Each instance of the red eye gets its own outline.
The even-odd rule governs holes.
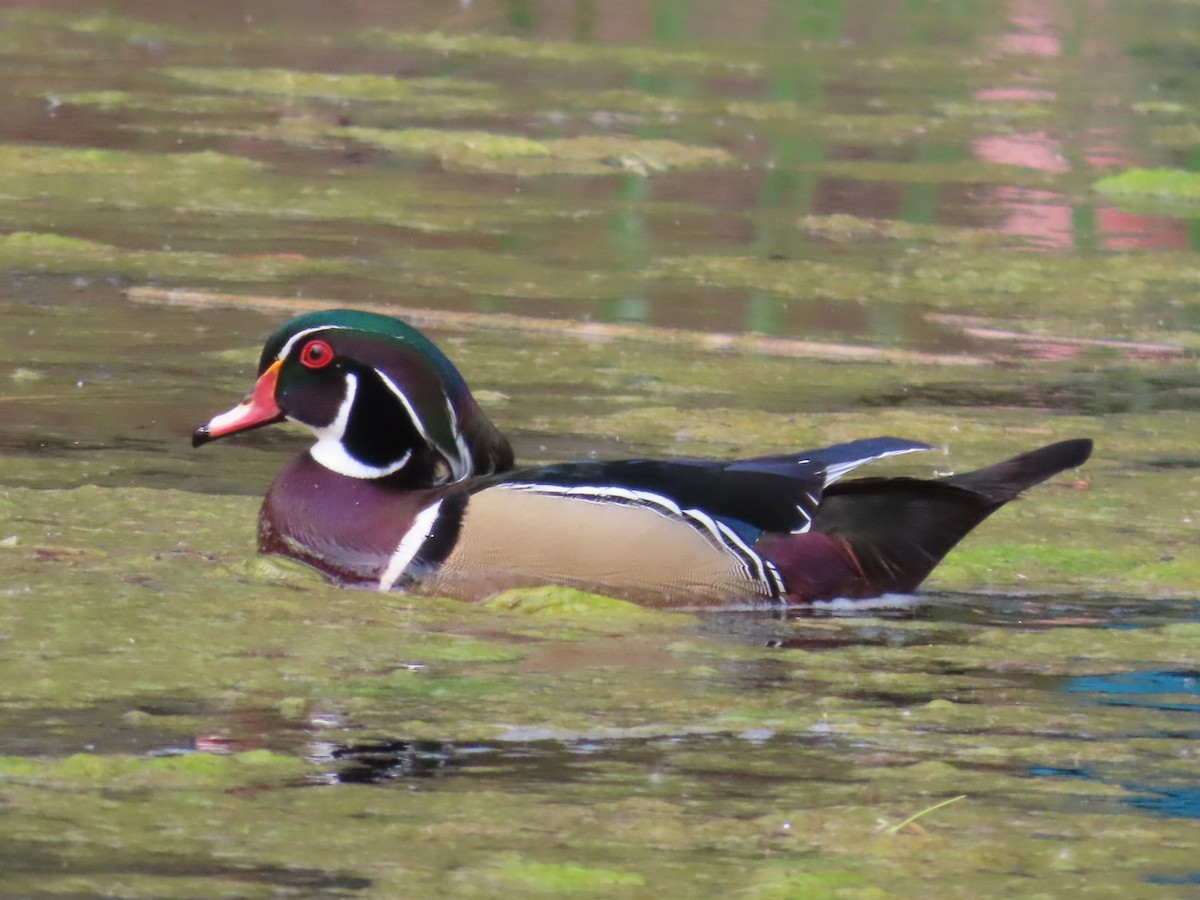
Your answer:
[[[322,340],[315,339],[305,344],[300,353],[300,362],[306,367],[312,369],[320,369],[330,364],[334,359],[334,352],[328,343]]]

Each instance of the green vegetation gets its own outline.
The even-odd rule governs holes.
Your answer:
[[[1193,201],[1200,200],[1200,173],[1173,169],[1132,169],[1096,181],[1095,188],[1099,193],[1117,196],[1146,197],[1174,200]]]

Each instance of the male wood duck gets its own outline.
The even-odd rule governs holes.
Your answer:
[[[268,491],[259,516],[258,549],[302,561],[337,583],[478,600],[510,587],[559,584],[662,607],[806,602],[826,598],[867,598],[913,591],[952,547],[975,526],[1020,492],[1090,457],[1090,439],[1058,442],[973,472],[928,480],[904,477],[841,479],[868,461],[931,448],[923,442],[877,436],[804,452],[722,462],[690,459],[579,462],[514,470],[511,446],[477,405],[459,371],[430,340],[399,319],[361,311],[331,310],[301,316],[280,328],[265,342],[253,391],[243,402],[195,430],[193,445],[289,419],[309,427],[317,441],[283,470]]]

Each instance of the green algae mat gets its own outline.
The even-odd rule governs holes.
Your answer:
[[[384,10],[331,2],[305,12],[263,0],[232,12],[120,3],[8,4],[0,13],[0,337],[0,897],[359,897],[1186,897],[1200,884],[1200,552],[1200,339],[1194,7],[1176,2],[1065,3],[1029,16],[1001,4],[698,3],[397,5]],[[305,569],[253,555],[256,507],[274,472],[307,442],[295,429],[256,432],[209,453],[187,446],[192,428],[245,391],[264,336],[294,313],[325,304],[400,309],[447,350],[525,462],[593,457],[762,455],[882,433],[914,437],[940,449],[875,467],[906,476],[967,469],[1061,437],[1095,438],[1096,457],[1002,510],[951,554],[917,596],[783,611],[657,612],[565,589],[507,592],[480,605],[335,589]]]

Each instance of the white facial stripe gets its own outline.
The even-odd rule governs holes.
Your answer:
[[[457,458],[449,460],[452,472],[453,480],[458,481],[470,474],[470,465],[471,455],[464,436],[460,431],[456,413],[451,400],[447,396],[445,400],[452,431],[455,437],[457,454]]]
[[[340,442],[345,433],[349,418],[357,392],[358,380],[357,375],[353,373],[346,373],[344,377],[345,391],[336,416],[330,425],[320,428],[313,428],[319,440],[326,440],[330,439]]]
[[[289,354],[297,342],[311,334],[321,331],[330,330],[343,330],[346,326],[330,325],[324,325],[305,329],[292,336],[281,349],[276,358],[283,361]]]
[[[432,441],[422,420],[405,394],[386,374],[376,368],[374,371],[385,385],[397,398],[405,409],[419,434],[426,443],[439,451],[447,460],[451,468],[453,480],[458,481],[467,474],[465,460],[461,459],[457,461],[449,457],[446,449]],[[456,422],[452,426],[456,436],[458,434]],[[458,439],[462,445],[462,438],[458,435]],[[452,421],[453,423],[453,413],[451,409]]]
[[[376,373],[386,386],[398,399],[406,410],[418,432],[427,443],[431,443],[423,422],[416,412],[410,401],[400,388],[382,371],[375,369]]]
[[[461,433],[456,430],[455,433],[456,441],[457,455],[455,459],[450,460],[452,471],[452,476],[455,481],[461,480],[470,474],[470,464],[471,456],[464,437]]]
[[[400,459],[385,467],[370,466],[351,456],[345,448],[343,441],[358,386],[358,376],[349,372],[345,375],[346,390],[334,421],[323,428],[312,428],[318,439],[316,444],[310,450],[311,456],[323,466],[342,475],[358,478],[380,478],[397,472],[407,464],[412,455],[412,450],[407,451]],[[327,324],[302,330],[289,338],[276,357],[280,360],[287,358],[297,344],[314,333],[333,330],[346,330],[347,326]],[[405,397],[387,377],[379,373],[384,382],[399,398],[412,418],[419,432],[428,440],[423,426]]]
[[[438,501],[420,512],[415,518],[413,524],[400,541],[380,579],[379,591],[390,591],[416,556],[426,540],[430,537],[439,512],[442,501]]]
[[[310,451],[310,455],[324,467],[345,476],[357,478],[378,478],[395,473],[407,464],[412,454],[411,450],[397,461],[386,467],[371,467],[349,455],[344,445],[343,440],[357,391],[358,379],[354,373],[345,373],[345,392],[334,421],[329,425],[322,428],[312,428],[318,439]]]
[[[382,371],[375,369],[376,373],[384,384],[397,398],[406,410],[419,434],[427,444],[435,448],[446,460],[451,469],[451,481],[460,481],[470,473],[470,456],[465,439],[458,429],[457,417],[450,401],[446,399],[446,406],[456,443],[455,447],[456,453],[452,453],[446,448],[434,442],[430,437],[424,423],[417,413],[411,402],[401,389]]]

